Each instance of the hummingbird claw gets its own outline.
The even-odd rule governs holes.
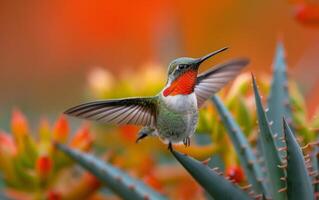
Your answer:
[[[169,149],[172,153],[173,149],[172,144],[170,141],[168,144],[168,151]]]
[[[190,145],[190,137],[186,137],[183,141],[183,142],[185,146],[185,147],[189,147]]]
[[[139,135],[135,142],[136,143],[140,143],[138,142],[147,136],[149,135],[145,133],[143,133]]]

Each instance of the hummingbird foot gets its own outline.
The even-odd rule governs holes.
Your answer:
[[[183,144],[186,146],[184,147],[189,147],[190,145],[190,137],[186,137],[183,141]]]
[[[170,141],[168,144],[168,150],[172,152],[173,150],[172,143]]]

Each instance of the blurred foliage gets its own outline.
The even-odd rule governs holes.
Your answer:
[[[65,117],[60,117],[51,129],[47,120],[43,119],[40,123],[37,132],[32,132],[28,124],[26,117],[18,110],[14,110],[12,114],[11,127],[11,134],[0,131],[0,172],[6,186],[5,192],[13,199],[59,199],[66,197],[72,193],[77,193],[81,190],[85,190],[89,193],[95,191],[98,187],[90,185],[90,179],[96,179],[85,172],[82,176],[76,176],[66,182],[65,179],[67,173],[70,178],[71,174],[77,172],[71,167],[75,165],[71,160],[61,153],[57,151],[53,145],[53,141],[63,143],[68,143],[71,148],[77,149],[83,151],[88,151],[91,147],[94,137],[89,131],[89,127],[84,125],[71,137],[68,123]],[[70,186],[70,181],[77,183]],[[80,187],[79,183],[84,182],[85,184]]]
[[[164,67],[157,64],[151,63],[143,66],[141,70],[137,71],[125,71],[121,74],[113,74],[109,71],[103,68],[96,68],[91,71],[88,75],[88,87],[89,94],[95,98],[121,98],[129,96],[146,96],[153,95],[161,90],[166,79],[166,75]]]

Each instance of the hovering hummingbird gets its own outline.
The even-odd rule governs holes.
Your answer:
[[[168,144],[168,148],[172,151],[172,144],[183,142],[185,146],[190,146],[190,137],[194,134],[198,120],[198,111],[207,99],[219,91],[222,87],[239,74],[240,70],[249,63],[248,59],[236,59],[214,67],[203,73],[198,75],[198,69],[201,63],[213,56],[228,49],[222,48],[203,57],[195,59],[186,57],[178,58],[173,61],[169,64],[167,83],[161,92],[155,96],[147,97],[138,97],[97,101],[82,104],[71,108],[65,111],[65,114],[77,117],[106,123],[122,125],[125,124],[132,124],[144,126],[140,131],[136,142],[150,135],[158,136],[164,143]]]

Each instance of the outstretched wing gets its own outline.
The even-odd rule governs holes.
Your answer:
[[[196,84],[194,89],[195,95],[196,93],[198,107],[201,107],[206,100],[221,89],[222,87],[237,76],[243,67],[244,67],[249,63],[249,59],[239,59],[235,60],[232,60],[226,63],[217,66],[199,75],[198,75]]]
[[[145,98],[134,98],[120,99],[100,101],[92,102],[79,105],[71,108],[65,111],[65,114],[80,118],[85,119],[107,123],[114,124],[132,124],[144,126],[154,126],[156,114],[156,99],[151,97]]]

